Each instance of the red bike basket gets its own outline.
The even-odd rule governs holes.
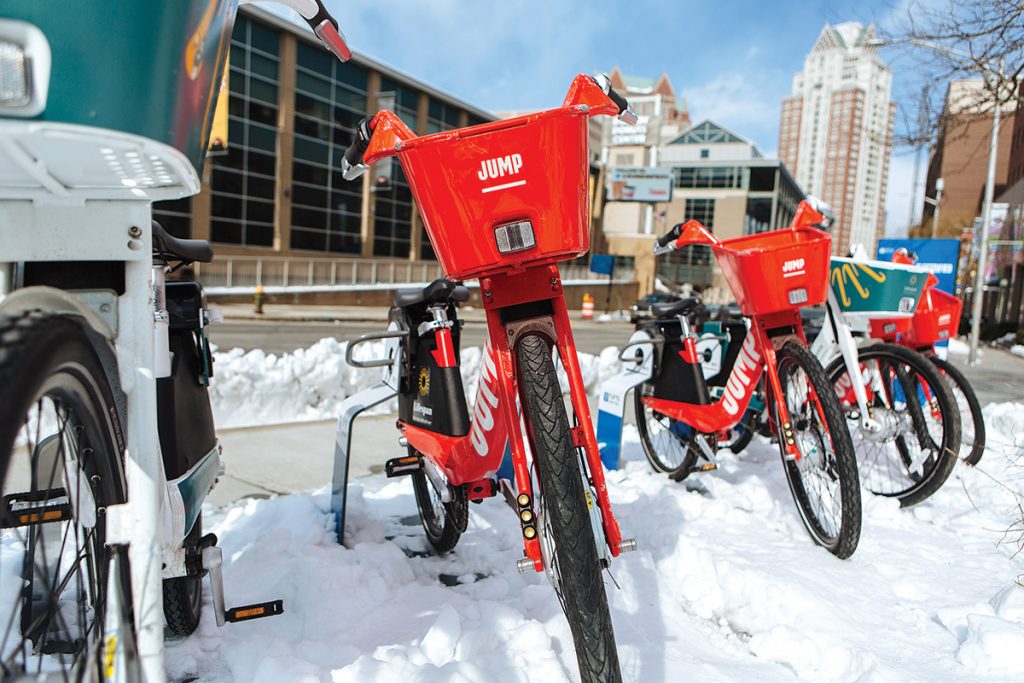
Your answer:
[[[398,155],[440,264],[449,279],[462,280],[510,270],[532,264],[553,262],[579,257],[589,249],[588,164],[588,114],[584,107],[568,107],[423,137],[404,142],[398,148]],[[499,252],[496,228],[529,220],[533,235],[533,246],[519,232],[511,248],[521,248],[508,254]]]
[[[963,305],[962,301],[954,296],[938,289],[932,288],[925,292],[912,320],[914,325],[908,335],[908,342],[917,347],[931,346],[938,341],[943,341],[955,336],[958,329]]]
[[[831,245],[831,235],[811,227],[779,230],[720,241],[713,246],[717,260],[744,316],[762,315],[805,306],[815,305],[825,301],[827,295]]]

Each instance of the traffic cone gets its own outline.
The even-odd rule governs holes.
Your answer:
[[[594,299],[589,293],[585,293],[583,297],[582,308],[582,319],[587,320],[593,319],[595,306]]]

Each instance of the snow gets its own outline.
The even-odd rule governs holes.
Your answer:
[[[843,562],[811,544],[792,501],[775,447],[758,437],[741,456],[723,455],[719,471],[675,483],[648,470],[633,426],[626,429],[623,469],[607,474],[613,506],[626,536],[636,536],[640,549],[615,561],[610,570],[620,588],[606,582],[624,678],[629,681],[1020,681],[1024,672],[1024,589],[1016,583],[1024,573],[1024,557],[1017,555],[1024,473],[1024,403],[986,405],[990,446],[977,469],[959,465],[939,493],[914,508],[902,511],[894,501],[865,495],[862,539],[856,555]],[[498,497],[471,507],[470,526],[454,552],[441,558],[427,553],[409,480],[370,476],[351,483],[345,548],[336,544],[327,490],[270,499],[242,501],[222,510],[207,509],[206,519],[224,547],[227,601],[232,605],[283,597],[284,615],[217,629],[208,610],[196,636],[168,643],[167,666],[173,680],[234,681],[538,681],[576,680],[577,671],[568,627],[546,578],[515,571],[522,549],[516,518]],[[610,351],[584,364],[592,383],[612,362]]]
[[[1018,356],[1024,357],[1024,345],[1018,344],[1014,344],[1010,349],[1011,353]]]
[[[351,367],[344,361],[347,342],[325,337],[311,347],[278,356],[258,350],[246,352],[239,348],[214,354],[214,375],[211,381],[210,393],[216,425],[221,429],[292,422],[336,419],[345,398],[376,383],[382,372]],[[605,378],[620,371],[616,347],[607,347],[599,356],[578,353],[586,389],[594,393]],[[468,347],[461,350],[461,369],[468,396],[474,397],[482,348]],[[359,346],[354,359],[363,361],[383,357],[384,342],[368,342]],[[375,412],[389,412],[395,410],[393,402],[377,408]],[[563,389],[568,390],[565,375],[560,369]]]

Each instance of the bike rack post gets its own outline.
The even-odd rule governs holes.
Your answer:
[[[408,332],[397,328],[396,324],[392,322],[388,332],[367,334],[349,342],[346,351],[346,360],[349,365],[360,368],[385,367],[384,373],[380,381],[372,386],[346,398],[342,403],[336,431],[332,479],[331,510],[335,517],[338,544],[344,544],[345,519],[350,455],[351,451],[352,426],[356,417],[364,411],[397,396],[401,374],[401,339],[407,336]],[[374,340],[386,340],[386,357],[369,361],[356,361],[352,353],[358,344]]]

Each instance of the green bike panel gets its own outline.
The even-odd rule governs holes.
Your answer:
[[[892,317],[909,316],[914,313],[928,275],[923,269],[880,261],[864,261],[834,256],[831,260],[829,281],[839,306],[844,312]]]
[[[43,31],[52,52],[52,65],[46,109],[35,119],[92,126],[135,134],[168,144],[184,153],[199,171],[205,158],[215,102],[227,57],[238,0],[69,0],[6,0],[0,13],[4,17],[25,21]]]

